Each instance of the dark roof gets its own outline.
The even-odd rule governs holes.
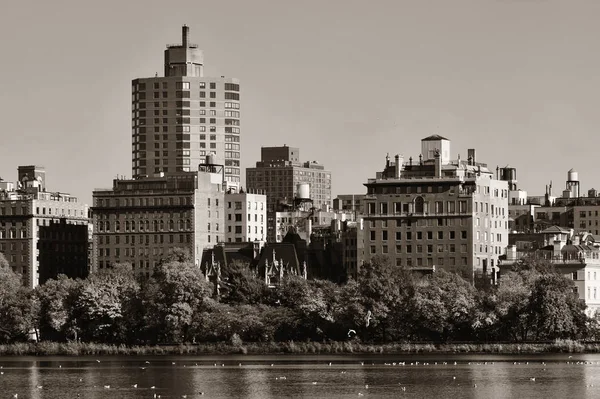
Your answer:
[[[204,250],[202,255],[201,264],[203,267],[212,260],[212,255],[214,252],[214,258],[216,262],[219,262],[223,265],[228,265],[233,262],[236,261],[243,263],[251,264],[253,260],[253,250],[252,243],[231,243],[235,245],[227,245],[216,245],[212,248]]]
[[[552,226],[540,232],[542,234],[552,234],[561,233],[563,234],[570,233],[570,230],[567,230],[555,225]]]
[[[421,140],[422,141],[431,141],[444,140],[448,140],[448,139],[442,136],[435,134],[430,136],[429,136]]]
[[[257,266],[260,268],[264,266],[267,262],[270,264],[273,258],[273,254],[274,252],[276,261],[283,260],[284,264],[288,264],[291,269],[300,270],[300,263],[296,252],[296,248],[293,244],[287,243],[271,243],[265,245],[260,255]]]
[[[590,247],[585,245],[575,245],[569,244],[571,245],[565,245],[561,250],[561,252],[576,253],[594,250]]]

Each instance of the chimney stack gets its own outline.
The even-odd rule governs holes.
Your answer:
[[[472,163],[471,164],[471,165],[475,165],[476,161],[476,156],[475,149],[468,149],[468,159],[469,157]]]
[[[437,178],[441,178],[442,176],[442,166],[441,157],[439,151],[435,151],[434,157],[435,169],[435,177]]]
[[[184,48],[188,48],[189,46],[188,40],[189,32],[189,28],[187,25],[183,25],[182,30],[182,45]]]
[[[401,159],[399,154],[396,154],[395,157],[395,164],[394,177],[395,179],[399,179],[400,178],[402,163]]]

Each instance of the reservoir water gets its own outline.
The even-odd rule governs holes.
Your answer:
[[[600,398],[600,355],[552,355],[530,356],[468,355],[378,355],[374,356],[322,355],[295,355],[261,356],[234,356],[104,357],[0,357],[0,398],[13,398],[16,393],[19,399],[111,398],[241,398],[423,398]]]

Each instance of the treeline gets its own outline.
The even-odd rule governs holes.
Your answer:
[[[459,341],[495,342],[594,338],[598,337],[597,321],[584,315],[585,307],[573,292],[573,283],[546,265],[524,263],[518,269],[504,275],[497,285],[482,284],[478,289],[457,275],[440,270],[424,277],[416,276],[409,271],[389,264],[387,258],[378,258],[361,268],[358,280],[339,285],[326,281],[288,277],[280,286],[270,289],[244,265],[235,264],[223,269],[220,295],[215,297],[214,283],[207,282],[201,271],[182,253],[176,252],[158,266],[150,279],[137,280],[129,264],[119,265],[91,276],[85,280],[73,280],[62,276],[31,290],[21,287],[19,276],[12,272],[5,261],[0,261],[0,344],[31,340],[33,330],[41,340],[61,342],[72,341],[113,344],[142,345],[212,342],[228,342],[238,346],[248,342],[315,341],[353,341],[370,343],[426,341],[436,343]]]

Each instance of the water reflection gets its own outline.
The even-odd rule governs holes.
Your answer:
[[[21,397],[37,399],[58,399],[77,396],[93,399],[136,398],[150,398],[155,393],[163,397],[198,397],[198,393],[204,392],[206,398],[336,398],[357,397],[359,393],[380,398],[413,397],[442,398],[526,398],[566,397],[589,398],[600,397],[600,355],[588,355],[569,359],[567,354],[539,357],[481,356],[362,356],[329,356],[267,357],[255,356],[194,358],[190,357],[156,358],[102,358],[101,362],[87,358],[1,358],[0,363],[4,374],[0,376],[0,391],[9,397],[16,393]]]

